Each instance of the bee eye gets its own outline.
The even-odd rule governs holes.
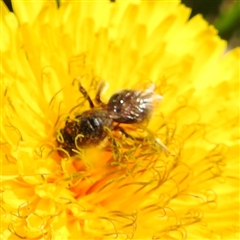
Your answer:
[[[115,94],[112,96],[111,97],[108,104],[110,104],[117,103],[121,101],[121,95],[119,94]]]

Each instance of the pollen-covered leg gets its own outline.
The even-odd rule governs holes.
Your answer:
[[[152,136],[149,138],[153,138],[155,143],[167,154],[165,155],[169,155],[170,153],[168,149],[164,143],[162,142],[160,138],[155,138],[153,134],[148,131],[150,130],[146,131],[148,132],[148,136],[142,137],[135,137],[128,133],[119,125],[119,124],[115,126],[114,130],[118,130],[119,131],[124,135],[126,135],[124,136],[133,140],[140,141],[142,142],[150,136]]]

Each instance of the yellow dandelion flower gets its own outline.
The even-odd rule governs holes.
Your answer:
[[[1,239],[239,239],[239,58],[240,52],[239,48],[225,54],[226,43],[218,37],[215,29],[198,16],[189,20],[190,9],[176,1],[118,1],[111,3],[107,0],[63,2],[58,9],[54,1],[13,1],[14,13],[9,12],[1,1],[1,187]],[[74,155],[63,147],[67,140],[60,134],[66,123],[90,109],[85,97],[81,93],[76,82],[80,82],[92,100],[96,96],[99,83],[108,82],[109,88],[100,95],[104,104],[117,91],[125,89],[145,90],[153,83],[156,87],[154,94],[163,96],[161,103],[156,106],[147,124],[122,124],[123,132],[106,127],[107,137],[94,147],[84,148],[76,147]],[[68,129],[70,136],[73,132]]]

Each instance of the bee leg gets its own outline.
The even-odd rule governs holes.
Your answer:
[[[155,141],[158,145],[165,153],[168,157],[169,152],[170,153],[168,149],[165,145],[161,140],[162,139],[156,138],[155,137]]]
[[[100,105],[106,105],[102,102],[101,98],[101,95],[104,91],[105,93],[105,91],[108,86],[109,85],[105,82],[101,82],[99,86],[98,87],[97,93],[95,99],[96,102]]]
[[[143,141],[144,139],[145,138],[138,137],[134,137],[127,133],[123,128],[119,126],[119,124],[115,126],[114,130],[118,130],[128,138],[133,139],[131,140]],[[167,156],[170,153],[168,149],[162,141],[158,138],[156,138],[154,137],[155,142],[166,154]]]
[[[82,86],[83,85],[79,84],[79,90],[88,101],[91,108],[94,108],[94,105],[90,97],[87,92]]]
[[[78,84],[79,90],[88,101],[91,108],[94,108],[94,105],[89,95],[85,89],[81,84],[80,81],[80,77],[78,77],[74,79],[73,83],[73,85],[75,81],[78,81]]]
[[[132,136],[126,132],[123,128],[119,126],[120,124],[119,122],[114,128],[113,130],[118,130],[124,135],[128,138],[130,138],[134,140],[142,140],[142,138],[137,138]]]

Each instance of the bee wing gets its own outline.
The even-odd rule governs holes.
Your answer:
[[[157,106],[163,98],[164,97],[154,92],[156,88],[156,86],[153,82],[145,91],[139,92],[139,99],[145,102],[148,108],[151,109]]]
[[[143,92],[150,93],[154,93],[155,89],[156,89],[156,85],[153,83]]]

